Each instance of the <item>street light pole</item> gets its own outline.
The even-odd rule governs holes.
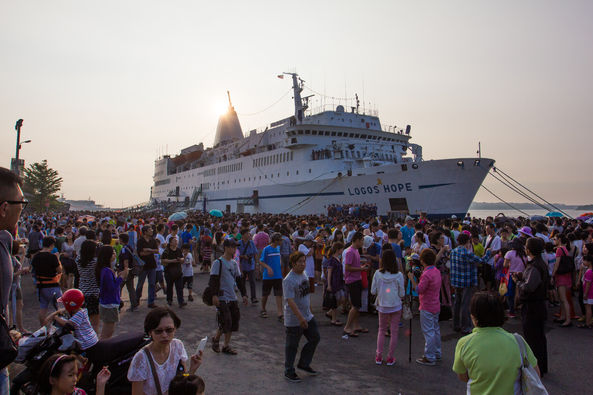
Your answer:
[[[16,166],[15,170],[17,175],[21,175],[19,173],[19,153],[21,145],[20,142],[20,138],[21,128],[23,123],[23,119],[20,119],[16,122],[15,129],[17,131],[16,152],[15,156],[16,160]]]

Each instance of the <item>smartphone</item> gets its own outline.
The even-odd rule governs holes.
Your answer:
[[[206,337],[202,338],[197,348],[197,354],[201,351],[203,351],[207,345],[208,337],[207,335]]]

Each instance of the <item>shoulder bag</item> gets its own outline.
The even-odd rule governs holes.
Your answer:
[[[213,296],[213,291],[209,284],[204,290],[202,296],[202,302],[208,306],[212,306],[213,304],[212,300]],[[217,262],[219,263],[219,270],[218,287],[220,290],[220,284],[222,273],[222,263],[220,259],[216,259],[213,264]]]
[[[563,254],[560,258],[560,260],[556,274],[561,274],[559,275],[570,273],[574,271],[574,258],[571,256],[567,254],[565,250],[562,251]]]
[[[518,344],[520,351],[521,359],[520,378],[519,376],[521,391],[522,395],[549,395],[543,384],[537,372],[533,366],[531,366],[528,360],[524,340],[521,336],[514,332],[515,339]]]
[[[153,359],[149,350],[145,346],[144,351],[149,362],[157,393],[157,395],[162,395],[161,384],[160,386],[160,381],[157,374]]]

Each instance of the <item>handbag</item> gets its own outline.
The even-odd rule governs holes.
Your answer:
[[[558,268],[556,272],[556,274],[561,274],[559,275],[570,273],[574,271],[574,258],[571,256],[567,254],[563,254],[560,258],[560,260]]]
[[[521,364],[519,382],[520,380],[521,393],[524,395],[549,395],[543,384],[537,372],[533,366],[531,366],[527,358],[524,339],[516,333],[514,333],[515,338],[519,346],[521,358]]]
[[[410,296],[407,296],[405,300],[402,307],[402,319],[405,320],[411,320],[413,316],[411,309],[410,302]]]
[[[506,295],[508,291],[508,287],[506,282],[501,281],[500,285],[499,286],[499,292],[500,296],[504,296]]]

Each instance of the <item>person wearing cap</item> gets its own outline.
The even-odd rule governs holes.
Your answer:
[[[235,283],[240,291],[244,305],[248,305],[248,300],[244,283],[241,279],[241,275],[238,264],[233,258],[235,255],[237,244],[233,238],[228,238],[223,241],[222,245],[224,250],[223,255],[213,262],[210,274],[209,286],[212,290],[212,302],[217,308],[217,316],[218,328],[216,334],[213,338],[212,349],[216,352],[222,352],[229,355],[236,355],[238,352],[230,347],[230,343],[232,332],[236,332],[239,328],[240,312],[235,291]],[[220,339],[224,333],[224,343],[221,351],[219,345]]]
[[[276,301],[276,308],[278,319],[281,323],[283,319],[282,306],[282,278],[280,249],[280,245],[282,241],[282,235],[279,233],[274,233],[271,238],[271,244],[267,246],[263,249],[259,259],[259,263],[263,267],[262,282],[262,309],[259,315],[263,318],[268,318],[266,307],[268,298],[273,288]]]
[[[140,301],[145,280],[148,278],[148,307],[152,308],[156,307],[155,303],[156,267],[157,267],[154,254],[159,253],[158,245],[153,237],[153,229],[151,225],[145,225],[142,229],[142,238],[139,239],[137,244],[138,250],[138,254],[144,263],[138,274],[138,281],[136,289],[136,295],[137,299],[136,306],[138,306]]]

